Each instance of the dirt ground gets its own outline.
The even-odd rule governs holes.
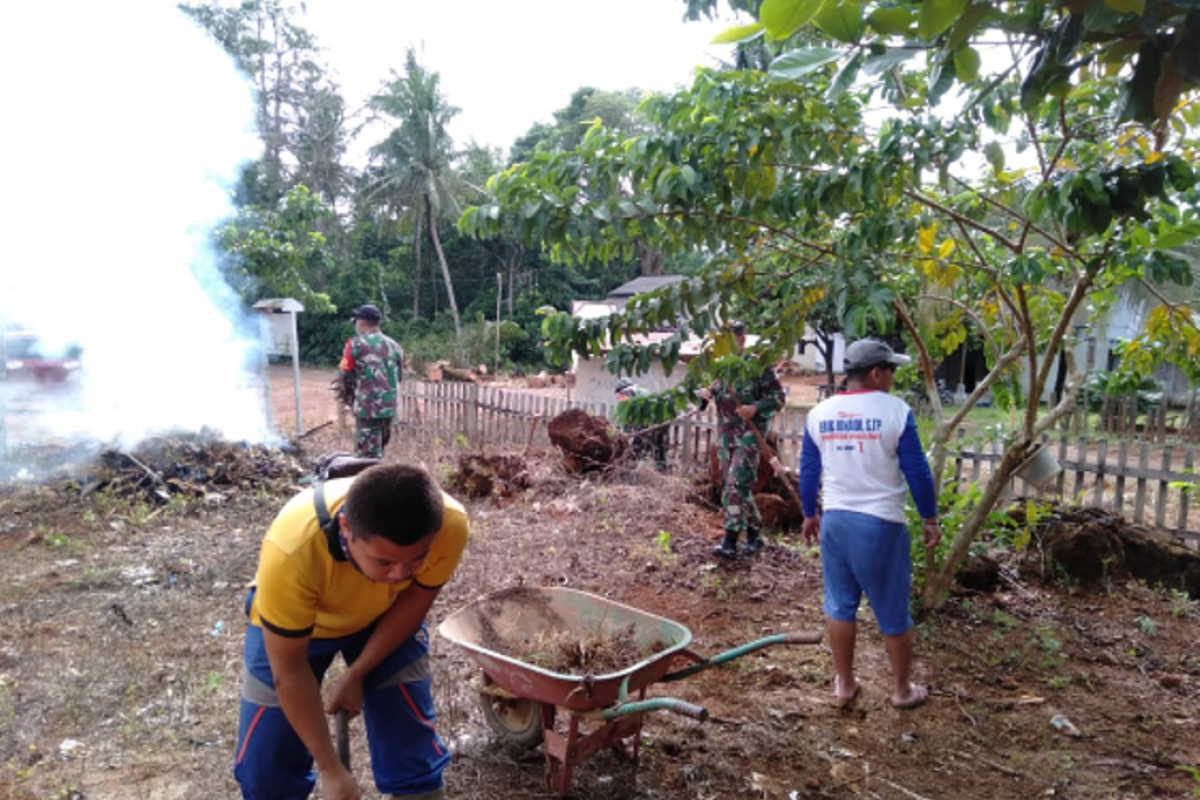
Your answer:
[[[956,593],[941,611],[917,618],[917,678],[932,688],[931,702],[913,712],[892,709],[886,658],[868,608],[862,611],[857,660],[865,690],[853,710],[833,707],[830,654],[824,644],[772,647],[649,692],[705,706],[711,715],[705,724],[663,711],[645,717],[638,765],[601,752],[577,769],[572,795],[583,800],[716,798],[942,800],[957,798],[1181,798],[1200,795],[1200,604],[1176,593],[1132,583],[1091,592],[1025,578],[993,594]],[[303,428],[311,431],[298,450],[249,452],[240,458],[255,469],[193,499],[158,503],[146,492],[89,491],[88,469],[57,473],[43,484],[0,484],[0,800],[209,800],[239,796],[232,779],[244,597],[263,531],[314,454],[351,446],[334,413],[326,371],[304,371]],[[529,458],[530,487],[510,499],[467,500],[473,532],[462,565],[435,605],[431,626],[479,596],[512,586],[563,586],[584,590],[676,621],[692,631],[694,652],[709,656],[770,634],[822,628],[820,561],[790,533],[779,536],[754,560],[718,565],[708,554],[721,533],[718,513],[692,501],[689,479],[641,468],[585,480],[565,473],[554,453],[540,450]],[[484,722],[477,696],[480,672],[462,648],[434,635],[433,653],[440,731],[455,753],[446,775],[448,797],[487,800],[546,796],[541,752],[502,748]],[[389,448],[389,459],[421,460],[450,486],[460,446],[416,432]],[[285,431],[292,394],[290,369],[275,372],[276,424]],[[359,723],[354,723],[355,763],[367,798],[375,799]]]

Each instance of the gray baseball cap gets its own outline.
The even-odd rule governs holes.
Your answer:
[[[882,341],[874,339],[863,339],[855,342],[847,347],[844,358],[844,369],[848,371],[865,369],[884,364],[895,366],[903,366],[911,363],[912,359],[908,356],[895,353],[889,345]]]

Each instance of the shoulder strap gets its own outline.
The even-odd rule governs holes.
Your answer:
[[[327,541],[327,545],[330,553],[336,561],[346,561],[347,557],[341,544],[339,524],[336,518],[331,516],[325,498],[325,481],[317,481],[314,488],[314,508],[319,526],[324,533]]]

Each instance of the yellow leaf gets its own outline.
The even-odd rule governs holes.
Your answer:
[[[1151,153],[1146,157],[1145,162],[1147,164],[1151,164],[1155,163],[1163,158],[1163,154],[1159,151],[1156,151]]]
[[[942,259],[947,259],[955,251],[955,241],[951,239],[947,239],[938,247],[938,257]]]
[[[938,228],[938,223],[934,222],[928,227],[920,229],[919,233],[918,244],[920,252],[924,254],[928,253],[932,250],[934,241]]]

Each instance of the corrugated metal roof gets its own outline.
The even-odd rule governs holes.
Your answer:
[[[618,287],[609,292],[608,298],[625,300],[635,295],[655,290],[662,287],[681,283],[687,280],[687,276],[679,275],[662,275],[660,276],[641,276]]]

